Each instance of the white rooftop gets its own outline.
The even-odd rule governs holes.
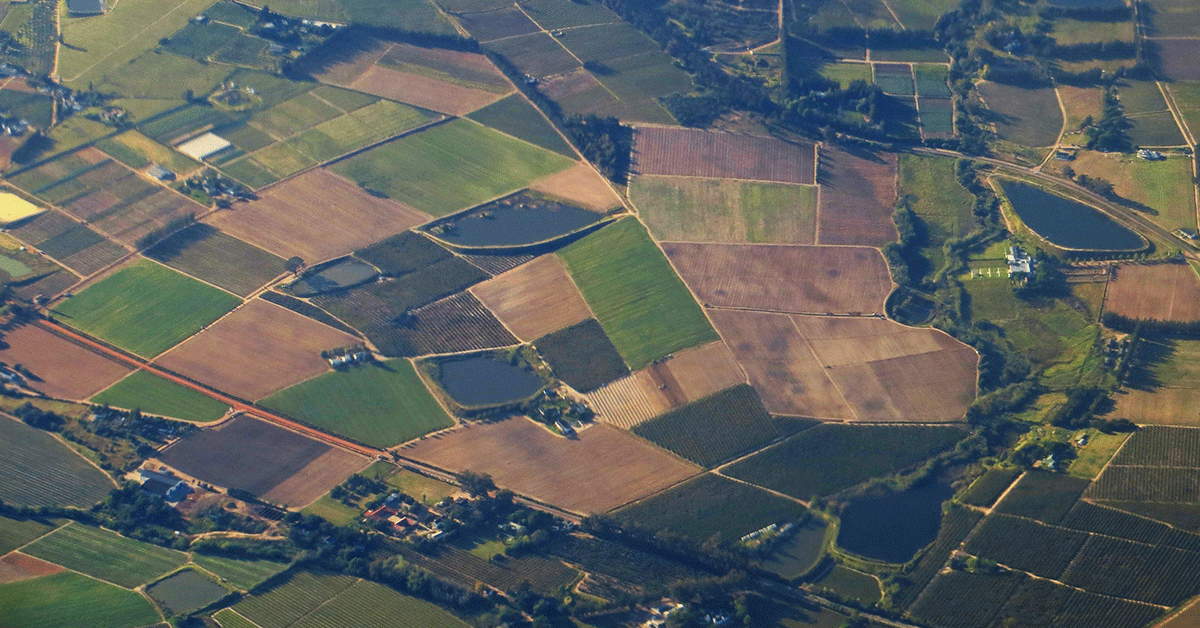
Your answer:
[[[177,146],[176,150],[199,161],[230,146],[230,142],[221,137],[209,132],[192,139]]]

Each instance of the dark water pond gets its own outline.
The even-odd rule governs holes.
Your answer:
[[[837,541],[839,546],[853,553],[869,558],[900,564],[909,561],[917,551],[935,540],[939,530],[942,514],[940,505],[955,493],[949,484],[930,482],[904,492],[888,492],[853,500],[843,511]]]
[[[489,356],[482,356],[440,363],[440,383],[449,395],[458,403],[464,406],[477,406],[496,405],[529,397],[538,391],[544,383],[536,373]]]
[[[373,266],[357,260],[349,259],[307,276],[291,285],[292,292],[297,296],[306,297],[351,287],[365,282],[375,277],[377,272]]]
[[[430,233],[450,243],[465,246],[513,246],[529,244],[546,240],[571,232],[596,222],[602,218],[601,214],[570,205],[521,192],[482,206],[464,215],[440,222],[425,229]]]
[[[797,577],[810,570],[821,556],[826,528],[826,523],[815,517],[803,527],[792,532],[790,537],[782,542],[768,558],[759,564],[762,568],[789,579]]]
[[[166,578],[148,587],[146,592],[156,601],[166,607],[171,615],[183,613],[206,606],[225,596],[229,592],[217,583],[191,569],[186,569]]]
[[[1140,237],[1095,209],[1083,204],[1022,183],[1005,181],[1000,184],[1016,212],[1029,228],[1052,243],[1063,248],[1114,251],[1139,249],[1144,245]]]

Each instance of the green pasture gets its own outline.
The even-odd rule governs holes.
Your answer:
[[[1195,229],[1197,225],[1195,196],[1184,192],[1192,186],[1193,168],[1191,158],[1173,156],[1161,161],[1146,161],[1131,155],[1102,154],[1083,150],[1070,166],[1078,173],[1101,178],[1113,184],[1115,193],[1119,196],[1144,206],[1142,214],[1169,231],[1182,227]]]
[[[158,623],[162,618],[148,600],[140,594],[72,572],[64,572],[48,576],[7,584],[0,586],[0,628],[92,628],[99,626],[118,628],[134,628]]]
[[[1086,433],[1089,439],[1086,445],[1077,449],[1077,455],[1068,468],[1069,475],[1090,480],[1098,476],[1100,472],[1130,435],[1126,433],[1106,434],[1094,429],[1088,429],[1083,432],[1072,435],[1071,441],[1077,441],[1081,434]]]
[[[333,170],[364,187],[384,194],[435,216],[442,216],[518,190],[533,181],[570,167],[572,160],[507,136],[476,123],[460,119],[425,130],[379,146],[333,165]]]
[[[912,154],[901,154],[898,159],[898,190],[900,196],[911,196],[912,202],[911,209],[924,221],[928,238],[923,244],[921,254],[931,262],[930,272],[935,272],[944,264],[943,243],[948,239],[962,237],[974,230],[977,225],[973,214],[974,198],[956,179],[956,159]]]
[[[522,94],[513,94],[468,115],[471,119],[507,134],[571,158],[575,158],[575,153],[567,142],[541,113],[538,109],[528,102]]]
[[[1059,17],[1052,20],[1052,30],[1049,34],[1059,46],[1069,46],[1081,44],[1115,42],[1133,42],[1135,38],[1135,28],[1132,20],[1120,21],[1098,20],[1079,20],[1066,17]]]
[[[267,110],[255,113],[251,119],[251,124],[276,138],[282,139],[304,131],[325,121],[340,116],[343,112],[310,93],[304,93]]]
[[[259,403],[265,407],[326,430],[372,446],[389,447],[453,424],[406,359],[395,359],[351,367],[347,370],[327,373],[269,396]]]
[[[0,516],[0,553],[6,554],[42,536],[55,528],[55,524],[48,523],[38,519],[19,519]]]
[[[228,409],[227,405],[201,393],[146,371],[138,370],[90,399],[92,403],[127,409],[138,409],[146,413],[200,423],[210,422],[221,418]]]
[[[303,514],[319,516],[338,526],[348,526],[362,516],[363,508],[348,506],[332,497],[327,493],[301,510]]]
[[[6,503],[23,506],[66,506],[80,508],[89,508],[104,498],[115,486],[111,478],[47,432],[36,429],[16,420],[0,416],[0,454],[5,461],[0,467],[0,498]]]
[[[1169,89],[1178,111],[1193,134],[1200,133],[1200,82],[1179,81],[1168,85]]]
[[[310,93],[346,112],[357,110],[381,100],[373,95],[328,85],[322,85],[313,89]]]
[[[1186,143],[1173,115],[1168,110],[1149,113],[1127,116],[1132,125],[1128,133],[1133,142],[1140,146],[1178,146]]]
[[[282,0],[270,4],[271,10],[284,15],[327,21],[362,24],[387,28],[444,35],[455,35],[456,31],[448,19],[437,10],[429,0]]]
[[[192,563],[227,582],[237,588],[244,591],[252,588],[267,579],[281,572],[287,567],[287,563],[269,560],[257,559],[245,560],[197,553],[193,553],[191,557]]]
[[[236,296],[197,281],[151,261],[143,260],[116,272],[55,307],[52,312],[56,319],[124,349],[145,357],[152,357],[181,342],[238,305],[241,301]]]
[[[625,218],[572,244],[560,252],[573,278],[607,334],[632,370],[636,370],[675,351],[717,340],[718,336],[688,290],[639,222]]]
[[[871,65],[863,63],[836,62],[823,65],[819,71],[820,75],[830,80],[838,82],[844,90],[852,81],[860,80],[868,83],[872,82]]]
[[[25,547],[23,552],[126,588],[132,588],[151,582],[185,564],[188,559],[186,554],[123,537],[113,532],[77,523],[71,523]]]
[[[817,205],[817,188],[812,186],[716,179],[638,176],[632,179],[629,190],[630,199],[654,235],[661,240],[811,244],[815,237]]]

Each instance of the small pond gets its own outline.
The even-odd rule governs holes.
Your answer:
[[[225,588],[194,570],[186,569],[149,586],[146,590],[147,594],[166,609],[169,615],[182,614],[209,605],[225,596],[228,592]]]
[[[1056,246],[1071,249],[1114,251],[1136,250],[1145,245],[1140,237],[1097,210],[1082,203],[1056,195],[1026,184],[1003,180],[1001,186],[1017,214],[1030,229]]]
[[[864,557],[899,564],[907,562],[919,550],[935,540],[939,530],[942,515],[941,504],[954,494],[952,487],[945,482],[929,482],[903,492],[885,492],[854,499],[843,509],[837,543],[841,548]]]
[[[290,285],[291,292],[297,296],[306,297],[352,287],[373,279],[377,274],[377,270],[369,264],[353,259],[348,259],[308,275]]]
[[[440,383],[453,400],[463,406],[480,406],[497,405],[530,397],[544,385],[543,380],[534,372],[491,356],[480,356],[440,363]]]
[[[779,544],[766,560],[761,561],[760,566],[787,579],[796,578],[812,568],[821,556],[827,527],[824,521],[814,517],[804,526],[790,532],[790,536]]]
[[[0,269],[7,273],[11,278],[16,279],[23,277],[31,272],[30,268],[22,262],[6,255],[0,255]]]
[[[441,221],[425,229],[429,233],[449,243],[462,246],[519,246],[548,240],[571,232],[599,221],[603,216],[598,213],[524,192],[520,192],[476,208],[467,213]]]

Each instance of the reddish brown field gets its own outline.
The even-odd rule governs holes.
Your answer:
[[[0,585],[54,574],[63,571],[63,567],[37,558],[16,552],[12,552],[0,559]]]
[[[806,143],[793,143],[769,137],[674,127],[647,126],[636,128],[635,135],[633,171],[639,174],[723,178],[803,184],[813,184],[816,146]]]
[[[347,87],[353,89],[452,115],[464,115],[498,100],[502,95],[492,92],[460,86],[444,81],[408,72],[402,72],[376,65],[372,67]]]
[[[530,184],[530,189],[562,199],[587,209],[602,212],[622,206],[622,200],[591,165],[584,161],[563,171]]]
[[[1126,418],[1140,425],[1167,425],[1200,427],[1200,417],[1195,409],[1200,408],[1200,389],[1188,388],[1169,388],[1163,387],[1149,391],[1127,388],[1121,390],[1114,397],[1116,404],[1110,416]]]
[[[512,91],[512,85],[484,54],[438,48],[416,46],[404,43],[395,43],[378,62],[383,65],[389,65],[402,70],[407,66],[419,66],[451,75],[457,79],[487,87],[491,91],[508,93]]]
[[[159,365],[217,389],[247,400],[255,401],[281,389],[326,372],[330,367],[320,355],[321,351],[358,343],[359,339],[274,304],[256,298],[155,360]]]
[[[325,47],[310,56],[311,66],[309,70],[319,82],[346,87],[377,63],[392,47],[392,43],[372,38],[360,38],[348,43],[353,46],[353,50],[335,46]]]
[[[1115,278],[1109,285],[1105,305],[1106,310],[1127,317],[1188,322],[1200,320],[1200,278],[1188,264],[1156,264],[1152,265],[1123,265],[1117,268]]]
[[[897,238],[892,216],[896,195],[896,155],[865,153],[856,155],[833,147],[821,151],[816,181],[821,185],[818,228],[818,244],[858,245],[879,247]]]
[[[263,495],[269,501],[299,508],[307,505],[319,498],[336,485],[344,481],[349,475],[363,470],[369,464],[364,458],[341,449],[332,448]]]
[[[1159,68],[1160,72],[1166,80],[1177,81],[1200,81],[1200,64],[1196,64],[1196,59],[1200,57],[1200,39],[1166,38],[1160,39],[1156,38],[1149,40],[1149,45],[1158,50]]]
[[[592,314],[579,291],[568,274],[561,260],[556,255],[545,255],[469,289],[514,333],[523,340],[530,341],[590,318]]]
[[[9,364],[22,364],[42,381],[28,381],[31,386],[49,396],[74,400],[86,399],[114,383],[129,373],[130,368],[32,324],[17,325],[4,333],[0,345],[0,360]]]
[[[682,278],[706,306],[740,308],[792,313],[874,313],[883,311],[886,298],[893,286],[887,265],[878,250],[864,247],[821,247],[774,245],[663,243],[663,249]]]
[[[260,199],[228,211],[215,212],[204,221],[230,234],[285,258],[298,255],[311,265],[346,254],[428,220],[429,216],[398,202],[370,195],[352,182],[324,169],[317,169],[272,187],[261,194]]]
[[[681,481],[700,472],[699,468],[614,427],[598,424],[580,431],[576,440],[563,438],[524,418],[513,418],[491,423],[474,423],[418,441],[399,450],[402,455],[453,471],[468,470],[490,474],[498,485],[574,512],[595,513],[607,511]]]

